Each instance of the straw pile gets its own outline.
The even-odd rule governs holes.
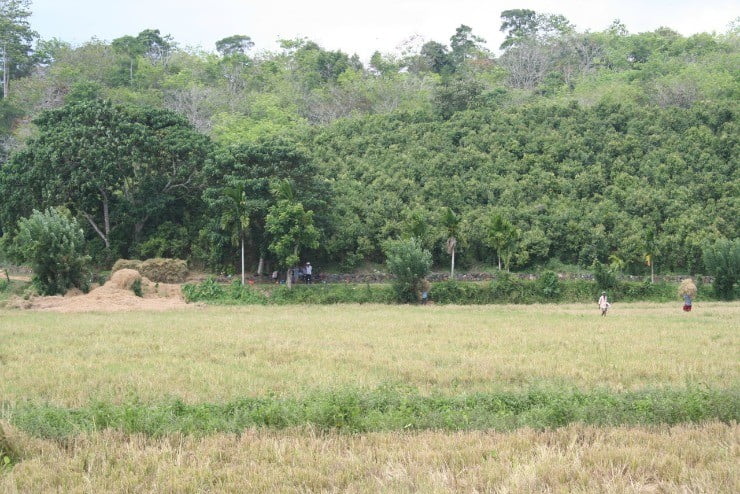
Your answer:
[[[85,295],[78,290],[70,290],[65,296],[33,297],[28,300],[17,297],[9,302],[9,306],[22,309],[43,310],[62,312],[72,312],[103,311],[107,312],[141,310],[168,310],[188,307],[181,294],[179,285],[174,284],[154,283],[135,270],[129,269],[120,269],[114,273],[104,285],[95,288]],[[143,297],[135,296],[132,287],[136,281],[140,281]]]
[[[692,279],[688,278],[681,281],[678,291],[679,296],[683,297],[683,296],[687,295],[691,297],[695,297],[697,292],[697,288]]]

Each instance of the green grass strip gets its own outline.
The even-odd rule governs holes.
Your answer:
[[[178,399],[152,404],[134,402],[119,404],[97,402],[81,408],[71,409],[44,404],[24,403],[4,406],[2,415],[17,427],[39,438],[63,438],[83,432],[94,432],[109,428],[129,433],[142,433],[154,437],[177,433],[204,435],[215,433],[238,433],[248,427],[279,428],[309,426],[319,429],[355,432],[434,429],[455,431],[483,429],[510,430],[522,427],[541,429],[556,428],[572,423],[582,423],[600,426],[678,424],[717,421],[728,423],[740,421],[740,388],[714,389],[695,387],[680,389],[656,389],[618,393],[607,390],[578,391],[533,389],[519,392],[478,393],[460,396],[422,395],[412,390],[389,387],[372,390],[344,389],[312,393],[302,398],[267,397],[242,399],[222,404],[187,404]]]

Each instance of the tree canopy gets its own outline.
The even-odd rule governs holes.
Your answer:
[[[398,53],[374,53],[367,67],[356,55],[327,49],[308,39],[282,40],[279,51],[261,51],[245,33],[215,41],[215,53],[183,49],[170,37],[153,28],[106,42],[96,40],[74,47],[61,41],[41,40],[37,59],[24,52],[34,70],[14,71],[14,87],[1,104],[0,227],[4,233],[35,209],[66,205],[84,226],[95,260],[104,264],[111,255],[170,253],[219,270],[236,270],[240,257],[231,244],[235,231],[244,241],[249,266],[285,261],[277,240],[292,227],[275,219],[309,214],[318,236],[304,245],[312,260],[351,270],[365,262],[383,263],[387,239],[416,237],[437,266],[446,266],[453,256],[462,269],[482,264],[507,264],[513,269],[532,269],[558,263],[586,267],[618,258],[625,272],[640,274],[671,271],[705,272],[709,267],[703,253],[722,239],[737,240],[740,213],[738,157],[738,32],[684,36],[666,28],[634,35],[618,20],[601,31],[580,32],[561,15],[518,9],[501,12],[501,28],[507,38],[499,53],[491,52],[472,27],[461,24],[447,40],[425,40],[409,44]],[[490,222],[498,216],[517,233],[503,251],[493,246]],[[289,181],[296,196],[286,204],[270,191],[281,181]],[[244,191],[237,213],[228,191]],[[448,211],[458,220],[451,231]],[[29,28],[21,15],[13,22]]]

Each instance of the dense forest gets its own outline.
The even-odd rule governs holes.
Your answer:
[[[19,220],[48,207],[64,207],[83,226],[88,251],[102,268],[119,258],[177,257],[212,270],[236,272],[243,244],[250,269],[307,259],[328,269],[349,270],[384,260],[384,244],[390,239],[414,236],[430,251],[437,266],[449,266],[449,237],[463,268],[498,263],[515,270],[567,265],[588,268],[596,262],[617,265],[624,273],[645,274],[651,261],[659,272],[705,272],[701,251],[721,239],[737,240],[740,214],[740,131],[737,120],[740,97],[740,29],[736,20],[726,33],[683,36],[667,28],[635,34],[618,21],[600,32],[578,32],[565,17],[520,9],[501,12],[501,28],[507,39],[495,53],[464,24],[445,41],[409,42],[400,53],[375,53],[368,63],[344,52],[327,50],[308,39],[282,40],[279,52],[259,50],[245,34],[216,41],[213,53],[181,49],[175,40],[153,28],[108,42],[94,39],[77,47],[58,39],[39,40],[28,22],[28,2],[2,2],[0,29],[6,46],[0,119],[2,150],[0,173],[0,232],[12,236]]]

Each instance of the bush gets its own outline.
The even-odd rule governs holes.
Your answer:
[[[613,270],[608,266],[597,261],[595,261],[593,267],[594,276],[599,290],[608,290],[617,286],[617,277]]]
[[[183,260],[162,258],[155,258],[142,261],[137,271],[150,280],[155,282],[168,283],[179,283],[184,282],[187,276],[188,272],[187,262]]]
[[[74,286],[86,292],[88,288],[87,275],[87,265],[90,259],[84,252],[84,234],[77,222],[66,210],[50,208],[42,212],[34,210],[31,216],[18,221],[18,230],[7,249],[12,259],[18,262],[31,264],[34,273],[33,282],[40,293],[45,295],[62,294]]]
[[[219,284],[212,277],[199,284],[186,284],[181,287],[181,291],[184,297],[187,302],[204,301],[210,301],[223,299],[225,295],[225,289]]]
[[[141,278],[138,278],[133,281],[131,288],[134,294],[139,297],[143,297]]]
[[[539,293],[546,299],[557,299],[560,295],[560,285],[558,275],[552,271],[544,271],[540,276],[537,283]]]
[[[738,278],[740,274],[740,238],[731,241],[727,239],[722,239],[718,241],[713,245],[704,249],[703,254],[703,261],[709,273],[714,277],[714,281],[713,285],[716,296],[721,299],[728,300],[732,300],[738,296]]]
[[[428,274],[432,263],[432,257],[430,252],[422,248],[418,240],[413,238],[406,240],[389,241],[385,246],[388,268],[390,273],[394,275],[393,285],[397,300],[402,303],[413,303],[417,301],[417,293],[421,288],[421,283]]]

